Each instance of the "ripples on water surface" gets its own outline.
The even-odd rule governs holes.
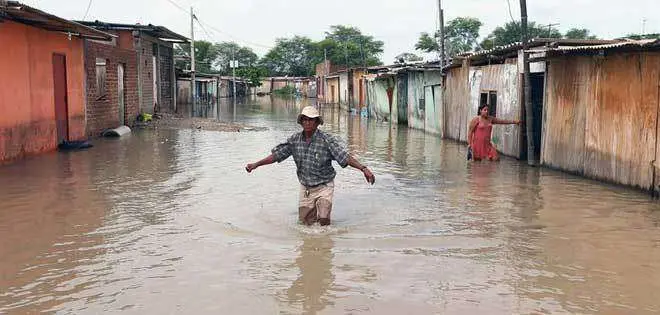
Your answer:
[[[466,163],[464,146],[415,131],[363,120],[331,108],[324,108],[326,129],[343,137],[362,162],[372,167],[378,179],[375,186],[367,185],[359,171],[338,168],[332,227],[308,228],[297,225],[297,181],[292,160],[245,174],[243,165],[267,155],[273,146],[298,129],[293,119],[302,104],[290,101],[262,99],[238,106],[235,115],[230,105],[205,111],[205,116],[235,119],[254,125],[269,127],[269,131],[228,133],[194,130],[138,131],[123,140],[98,140],[92,150],[68,154],[48,154],[0,168],[0,314],[50,312],[93,315],[104,311],[132,313],[241,314],[347,314],[352,313],[403,314],[448,313],[452,314],[573,313],[643,314],[660,312],[660,214],[658,204],[642,194],[551,171],[532,169],[514,160],[476,164]]]

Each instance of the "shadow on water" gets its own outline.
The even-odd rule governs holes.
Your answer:
[[[496,163],[468,163],[464,145],[400,126],[365,119],[336,106],[316,104],[316,100],[254,96],[234,102],[224,98],[216,105],[178,108],[193,116],[265,127],[264,131],[229,133],[201,130],[140,130],[121,140],[98,139],[93,149],[84,152],[47,154],[0,168],[0,313],[54,312],[84,314],[106,312],[159,313],[166,312],[248,314],[252,313],[317,314],[374,313],[378,314],[423,313],[628,313],[643,314],[660,312],[657,293],[660,289],[660,206],[643,194],[548,170],[531,168],[510,158]],[[348,144],[351,151],[378,176],[376,185],[370,187],[358,171],[338,168],[333,215],[335,226],[326,231],[301,228],[297,223],[298,185],[292,160],[261,168],[248,176],[243,166],[269,154],[271,149],[301,128],[294,121],[302,106],[318,105],[326,122],[321,128],[336,135]]]

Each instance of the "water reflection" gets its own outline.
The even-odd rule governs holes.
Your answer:
[[[66,154],[58,155],[51,154],[40,159],[41,163],[20,162],[0,169],[0,177],[3,187],[0,191],[0,290],[0,313],[6,312],[8,308],[18,312],[45,311],[63,302],[55,292],[69,296],[80,293],[94,284],[83,280],[85,276],[74,271],[104,253],[103,248],[97,247],[104,242],[102,236],[88,234],[103,225],[103,218],[109,206],[98,192],[90,188],[89,160],[83,156]],[[24,176],[32,173],[39,176]]]
[[[298,250],[299,254],[295,261],[295,265],[300,271],[300,275],[291,285],[287,292],[288,299],[289,303],[302,305],[302,314],[316,314],[332,303],[332,298],[327,296],[332,287],[334,280],[334,276],[332,272],[333,246],[333,241],[328,235],[323,236],[313,236],[304,238],[302,244]]]

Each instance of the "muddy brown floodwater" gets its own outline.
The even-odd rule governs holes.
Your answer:
[[[496,163],[467,164],[465,147],[424,133],[366,120],[331,107],[323,107],[326,124],[323,128],[342,137],[361,161],[372,168],[377,177],[376,185],[370,187],[358,171],[338,168],[333,225],[329,228],[303,228],[296,224],[298,186],[292,159],[246,174],[243,166],[268,154],[272,147],[298,129],[294,118],[305,101],[258,98],[231,105],[194,110],[194,115],[268,128],[245,132],[174,129],[140,130],[123,139],[99,139],[89,151],[48,154],[0,167],[0,313],[15,314],[44,312],[63,314],[97,314],[103,312],[134,314],[478,314],[650,314],[660,312],[660,205],[642,193],[599,183],[549,170],[532,168],[509,158]]]

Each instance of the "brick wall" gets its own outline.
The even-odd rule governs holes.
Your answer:
[[[86,132],[88,136],[96,136],[105,129],[119,126],[118,65],[124,63],[124,117],[126,125],[133,126],[139,111],[137,76],[137,54],[133,51],[119,48],[113,45],[90,41],[86,41],[85,65],[87,90],[86,112],[87,116],[87,128]],[[99,95],[99,89],[97,85],[96,64],[96,58],[102,58],[106,60],[106,76],[105,91],[104,95]]]

